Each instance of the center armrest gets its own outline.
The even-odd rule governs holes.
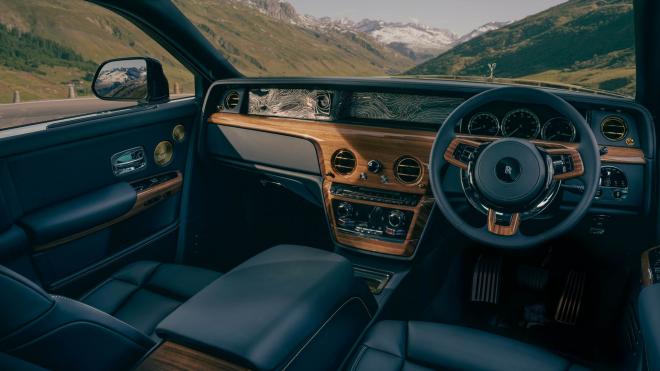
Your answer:
[[[261,370],[318,368],[337,368],[375,313],[376,303],[363,282],[354,277],[351,263],[339,255],[303,246],[280,245],[255,256],[213,282],[181,306],[160,323],[156,331],[162,338],[195,348],[251,368]]]

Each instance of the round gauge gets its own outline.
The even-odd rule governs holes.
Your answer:
[[[515,109],[507,113],[503,119],[501,127],[503,135],[509,137],[516,137],[520,138],[533,139],[537,137],[540,131],[540,121],[536,114],[527,109]]]
[[[604,166],[601,168],[600,185],[601,187],[628,188],[628,181],[626,175],[618,168],[610,166]]]
[[[499,131],[500,124],[498,118],[494,115],[490,113],[486,112],[481,112],[473,115],[469,121],[467,129],[470,134],[477,135],[487,135],[492,136],[496,135]]]
[[[575,127],[571,121],[563,117],[556,117],[547,121],[543,126],[541,132],[541,137],[545,140],[555,141],[574,142],[576,135],[576,131]]]

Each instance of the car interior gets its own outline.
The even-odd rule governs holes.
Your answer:
[[[660,56],[658,52],[660,4],[650,0],[634,1],[637,63],[637,96],[633,99],[575,89],[412,78],[247,77],[238,72],[170,1],[92,0],[133,23],[195,72],[195,96],[170,100],[168,83],[159,60],[140,56],[110,60],[100,66],[93,81],[94,94],[102,99],[140,102],[133,107],[0,132],[0,369],[13,370],[568,370],[660,370],[660,274],[658,173],[655,119],[660,107]],[[124,74],[124,84],[112,80],[117,72]]]

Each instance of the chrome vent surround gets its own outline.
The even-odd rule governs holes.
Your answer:
[[[356,166],[356,158],[354,154],[350,150],[344,149],[338,149],[333,155],[331,159],[331,164],[333,169],[338,173],[342,175],[347,175],[351,173],[355,170]]]
[[[240,102],[240,95],[237,91],[233,90],[227,93],[224,98],[222,108],[225,110],[235,110],[238,106]]]
[[[601,123],[601,132],[606,139],[613,141],[619,141],[625,138],[628,132],[628,124],[621,116],[611,115],[604,118]]]
[[[395,161],[394,168],[394,172],[396,179],[400,182],[404,184],[415,184],[421,179],[422,175],[422,166],[420,162],[416,159],[410,156],[403,156]]]

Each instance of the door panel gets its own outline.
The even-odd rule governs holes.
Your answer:
[[[188,99],[145,108],[141,107],[108,117],[101,117],[26,135],[0,139],[0,203],[4,204],[0,212],[0,264],[5,264],[32,278],[48,289],[60,292],[79,291],[95,283],[99,273],[120,262],[124,264],[139,257],[143,259],[173,260],[176,248],[176,235],[182,184],[185,177],[189,139],[178,142],[172,134],[175,125],[183,125],[189,133],[200,108],[196,100]],[[135,147],[144,147],[145,167],[133,173],[116,176],[111,162],[113,155]],[[156,146],[164,140],[171,144],[172,159],[159,166],[154,159]]]

